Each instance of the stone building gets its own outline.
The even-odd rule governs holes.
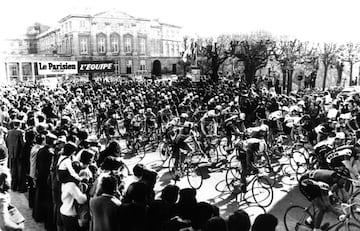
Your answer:
[[[115,64],[114,76],[128,75],[132,76],[136,75],[159,76],[162,74],[175,74],[180,71],[178,65],[180,58],[180,50],[182,38],[181,31],[181,27],[164,23],[157,20],[151,20],[132,16],[120,11],[114,10],[93,14],[71,14],[59,20],[58,24],[53,28],[49,28],[44,31],[34,30],[41,33],[27,33],[27,39],[21,40],[26,42],[22,53],[14,53],[8,52],[1,58],[5,64],[6,79],[9,81],[26,81],[38,79],[45,77],[38,75],[35,64],[40,61],[113,61]],[[10,47],[7,51],[11,51]]]

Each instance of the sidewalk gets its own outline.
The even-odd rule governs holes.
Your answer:
[[[45,231],[44,224],[35,222],[33,218],[32,217],[32,211],[33,210],[28,207],[28,201],[25,195],[26,194],[14,192],[10,192],[12,204],[18,208],[18,209],[26,219],[25,224],[25,231]]]

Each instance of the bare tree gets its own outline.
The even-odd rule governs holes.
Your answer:
[[[212,81],[216,83],[219,79],[219,74],[218,72],[220,67],[226,60],[229,56],[229,44],[221,40],[207,39],[202,41],[198,40],[199,51],[199,56],[201,56],[200,60],[199,60],[198,64],[201,68],[202,69],[204,74],[206,74],[210,75]]]
[[[185,77],[187,72],[188,72],[191,65],[192,58],[193,54],[192,54],[190,49],[191,43],[191,39],[190,41],[189,37],[185,36],[184,38],[183,36],[183,41],[182,45],[183,51],[180,53],[182,57],[182,59],[178,62],[180,66],[183,70],[184,75]]]
[[[266,66],[269,58],[273,52],[275,42],[271,39],[254,39],[250,37],[245,40],[234,40],[230,43],[231,47],[231,55],[236,57],[239,61],[243,62],[244,68],[245,79],[247,84],[250,85],[255,82],[255,75],[258,70]]]
[[[321,47],[321,45],[318,46],[319,50],[319,53],[321,61],[324,67],[323,86],[323,90],[325,90],[326,85],[326,81],[329,67],[331,66],[329,65],[333,65],[336,63],[336,59],[338,54],[338,48],[336,44],[332,43],[324,43]]]
[[[286,86],[287,84],[287,93],[288,95],[291,91],[292,85],[292,77],[295,65],[299,60],[301,56],[302,47],[303,45],[299,40],[295,39],[293,40],[284,40],[278,41],[276,42],[276,46],[273,53],[275,58],[280,64],[283,75],[283,91],[285,91],[286,90]]]
[[[349,42],[340,47],[340,51],[339,53],[340,59],[342,62],[346,62],[349,63],[350,70],[349,83],[351,86],[353,68],[354,64],[358,63],[360,60],[360,44],[356,43],[355,45],[353,42]]]

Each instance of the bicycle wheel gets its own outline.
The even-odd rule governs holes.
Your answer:
[[[202,185],[203,181],[203,177],[202,170],[200,167],[201,159],[202,159],[202,155],[200,153],[198,154],[193,154],[189,157],[186,158],[190,158],[187,163],[186,168],[187,179],[190,186],[195,189],[199,189]]]
[[[145,156],[146,150],[146,145],[139,141],[135,141],[137,142],[134,145],[134,147],[136,155],[139,159],[140,162]]]
[[[170,157],[168,161],[168,165],[169,173],[172,179],[176,178],[175,177],[175,159],[174,157]]]
[[[271,205],[274,196],[273,194],[273,190],[270,181],[266,178],[265,177],[257,176],[252,185],[252,195],[256,203],[261,206],[265,208]]]
[[[242,166],[240,161],[238,157],[239,156],[234,156],[232,157],[231,158],[229,162],[228,171],[230,171],[231,172],[233,177],[237,177],[240,175],[237,173],[242,171]]]
[[[271,164],[269,156],[267,152],[259,153],[260,152],[255,152],[254,154],[254,158],[253,165],[254,167],[259,169],[260,168],[265,168],[269,173],[271,170]]]
[[[170,154],[170,150],[169,149],[171,148],[169,144],[167,144],[163,141],[161,141],[158,146],[158,150],[160,157],[161,161],[164,163],[165,163],[167,159],[168,159]]]
[[[336,230],[334,231],[356,231],[360,230],[360,225],[359,225],[355,223],[349,222],[350,223],[343,222],[345,223],[342,223],[334,229]]]
[[[308,153],[306,149],[294,149],[293,147],[289,160],[290,166],[294,171],[296,173],[296,177],[298,181],[299,180],[300,176],[306,172],[308,168],[308,159],[307,155]]]
[[[305,225],[305,220],[309,217],[311,217],[313,221],[314,220],[313,216],[303,207],[295,205],[290,207],[286,210],[284,217],[284,225],[287,231],[311,231],[312,229],[311,227],[306,224]]]
[[[238,168],[229,168],[226,173],[225,179],[226,181],[226,185],[229,191],[233,193],[234,192],[238,193],[239,192],[240,192],[241,185],[242,185],[240,180],[241,178],[241,170]]]
[[[356,193],[351,196],[350,200],[350,204],[354,204],[351,208],[351,214],[354,219],[358,222],[360,222],[360,191],[357,191]]]

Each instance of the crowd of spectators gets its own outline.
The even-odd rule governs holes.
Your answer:
[[[219,208],[206,202],[199,202],[196,197],[196,191],[189,188],[180,189],[175,185],[169,185],[162,189],[159,199],[153,189],[157,180],[157,173],[140,164],[136,165],[133,170],[137,180],[125,188],[121,170],[123,165],[119,144],[113,140],[104,147],[94,140],[87,130],[76,123],[77,118],[74,112],[75,107],[84,112],[89,101],[92,108],[101,108],[104,102],[107,116],[115,111],[125,118],[128,116],[120,112],[131,106],[135,110],[151,107],[156,113],[169,104],[173,114],[196,108],[213,107],[211,102],[226,103],[237,99],[243,111],[249,110],[247,118],[248,123],[253,122],[255,114],[254,110],[256,98],[249,98],[249,91],[246,97],[235,83],[224,83],[217,86],[209,85],[196,88],[183,88],[177,85],[137,83],[132,82],[124,84],[77,83],[50,90],[39,87],[9,87],[1,89],[0,132],[0,151],[8,164],[9,173],[4,166],[0,175],[0,195],[4,194],[8,199],[10,190],[21,193],[28,192],[29,206],[33,211],[35,221],[44,223],[46,230],[71,231],[83,230],[104,231],[122,230],[129,231],[217,230],[250,230],[250,221],[247,213],[241,210],[234,213],[226,220],[219,215]],[[268,213],[257,217],[252,227],[252,231],[275,230],[277,219]],[[2,217],[1,228],[8,226],[7,220]],[[7,199],[0,203],[6,208]],[[3,178],[1,174],[7,174]]]

